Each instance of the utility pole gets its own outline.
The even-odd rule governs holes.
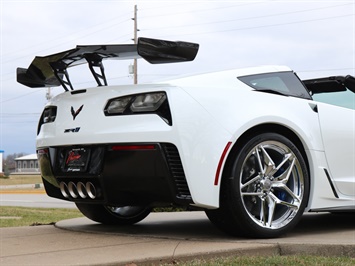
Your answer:
[[[47,101],[50,101],[52,99],[51,88],[52,87],[48,87],[47,89],[46,96]]]
[[[134,40],[133,38],[134,44],[138,45],[137,44],[137,30],[138,32],[137,25],[137,5],[135,5],[134,8],[134,19],[133,17],[134,23]],[[137,70],[137,60],[136,58],[134,59],[133,70],[134,80],[134,84],[136,84],[138,83]]]

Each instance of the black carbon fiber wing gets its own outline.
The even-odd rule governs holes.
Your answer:
[[[104,69],[102,62],[105,59],[125,60],[129,59],[142,58],[152,64],[157,64],[183,62],[192,61],[196,56],[200,45],[195,43],[175,41],[168,41],[156,39],[144,38],[139,38],[137,44],[105,45],[80,45],[73,49],[46,56],[36,56],[28,68],[17,68],[17,81],[22,84],[31,88],[44,87],[50,87],[62,85],[65,90],[73,89],[67,70],[67,68],[87,63],[99,87],[107,84],[107,80],[105,76]]]

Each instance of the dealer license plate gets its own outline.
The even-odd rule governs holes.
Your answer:
[[[75,148],[67,151],[66,150],[66,155],[65,157],[63,170],[66,172],[85,172],[87,168],[90,156],[90,149],[84,148]]]

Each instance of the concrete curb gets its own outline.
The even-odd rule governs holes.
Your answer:
[[[174,263],[178,261],[188,261],[192,259],[207,259],[211,258],[243,255],[244,256],[256,256],[289,255],[344,256],[355,258],[355,229],[353,216],[341,219],[337,216],[326,214],[306,215],[299,225],[289,235],[276,239],[246,239],[227,236],[215,228],[208,220],[203,212],[183,212],[179,213],[153,213],[137,225],[122,227],[102,225],[91,221],[86,218],[79,218],[60,221],[54,226],[47,225],[34,227],[0,228],[0,248],[0,265],[50,265],[54,263],[58,265],[148,265],[166,263]]]
[[[205,260],[222,257],[249,256],[284,256],[301,255],[332,257],[348,257],[355,258],[355,245],[330,245],[290,244],[283,245],[275,244],[252,244],[252,246],[246,245],[242,248],[237,248],[229,250],[223,250],[204,253],[184,254],[176,255],[169,257],[160,257],[162,258],[148,260],[144,259],[140,261],[135,260],[133,263],[139,265],[148,265],[166,263],[174,264],[177,262],[186,262],[197,259],[203,259]],[[104,264],[109,266],[118,264],[114,263],[112,264]],[[131,263],[128,261],[123,264]],[[98,266],[101,264],[93,265],[94,266]]]
[[[305,219],[301,228],[288,236],[275,239],[247,239],[230,237],[225,235],[212,226],[202,212],[198,212],[188,213],[154,213],[149,216],[136,227],[119,228],[110,226],[106,226],[95,223],[85,218],[79,218],[58,222],[55,227],[66,230],[85,233],[125,236],[130,238],[139,237],[150,239],[178,241],[174,251],[168,254],[162,253],[157,257],[151,256],[139,259],[138,257],[133,261],[142,265],[148,265],[152,263],[174,263],[174,260],[182,261],[186,261],[197,258],[209,259],[207,258],[241,255],[262,255],[267,256],[278,255],[282,256],[291,255],[299,255],[330,256],[334,257],[343,256],[351,257],[355,258],[355,227],[351,220],[345,221],[337,226],[323,230],[319,224],[319,220],[327,219],[331,223],[336,224],[330,219],[331,215],[315,214],[306,215]],[[312,227],[321,228],[317,231]],[[338,232],[336,228],[340,228]],[[313,224],[311,227],[309,223]]]
[[[310,255],[330,257],[338,257],[342,256],[355,258],[355,244],[351,245],[320,244],[281,244],[280,247],[280,251],[279,255],[283,256],[286,255],[299,255],[297,254]]]
[[[183,254],[174,254],[170,256],[161,257],[148,259],[136,260],[134,262],[130,261],[123,262],[122,266],[123,265],[129,265],[129,263],[136,264],[140,266],[150,265],[159,265],[163,263],[171,264],[175,264],[178,262],[186,262],[197,259],[206,260],[222,257],[245,256],[274,256],[278,255],[278,245],[268,245],[256,245],[250,246],[246,245],[245,247],[232,249],[207,252],[195,253],[191,251]],[[122,264],[113,263],[104,265],[107,266],[121,265]],[[98,266],[103,264],[98,264],[96,265],[89,265],[92,266]]]

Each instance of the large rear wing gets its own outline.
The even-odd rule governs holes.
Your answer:
[[[156,39],[144,38],[138,38],[138,44],[106,45],[95,45],[77,46],[76,48],[58,53],[42,57],[36,56],[28,68],[17,68],[17,81],[22,84],[31,88],[61,86],[62,85],[65,90],[74,89],[70,80],[67,68],[87,63],[99,87],[100,86],[108,85],[103,66],[102,60],[107,59],[116,59],[121,60],[142,58],[152,64],[172,63],[192,61],[196,56],[199,48],[198,44],[194,43],[175,41],[176,42]]]

